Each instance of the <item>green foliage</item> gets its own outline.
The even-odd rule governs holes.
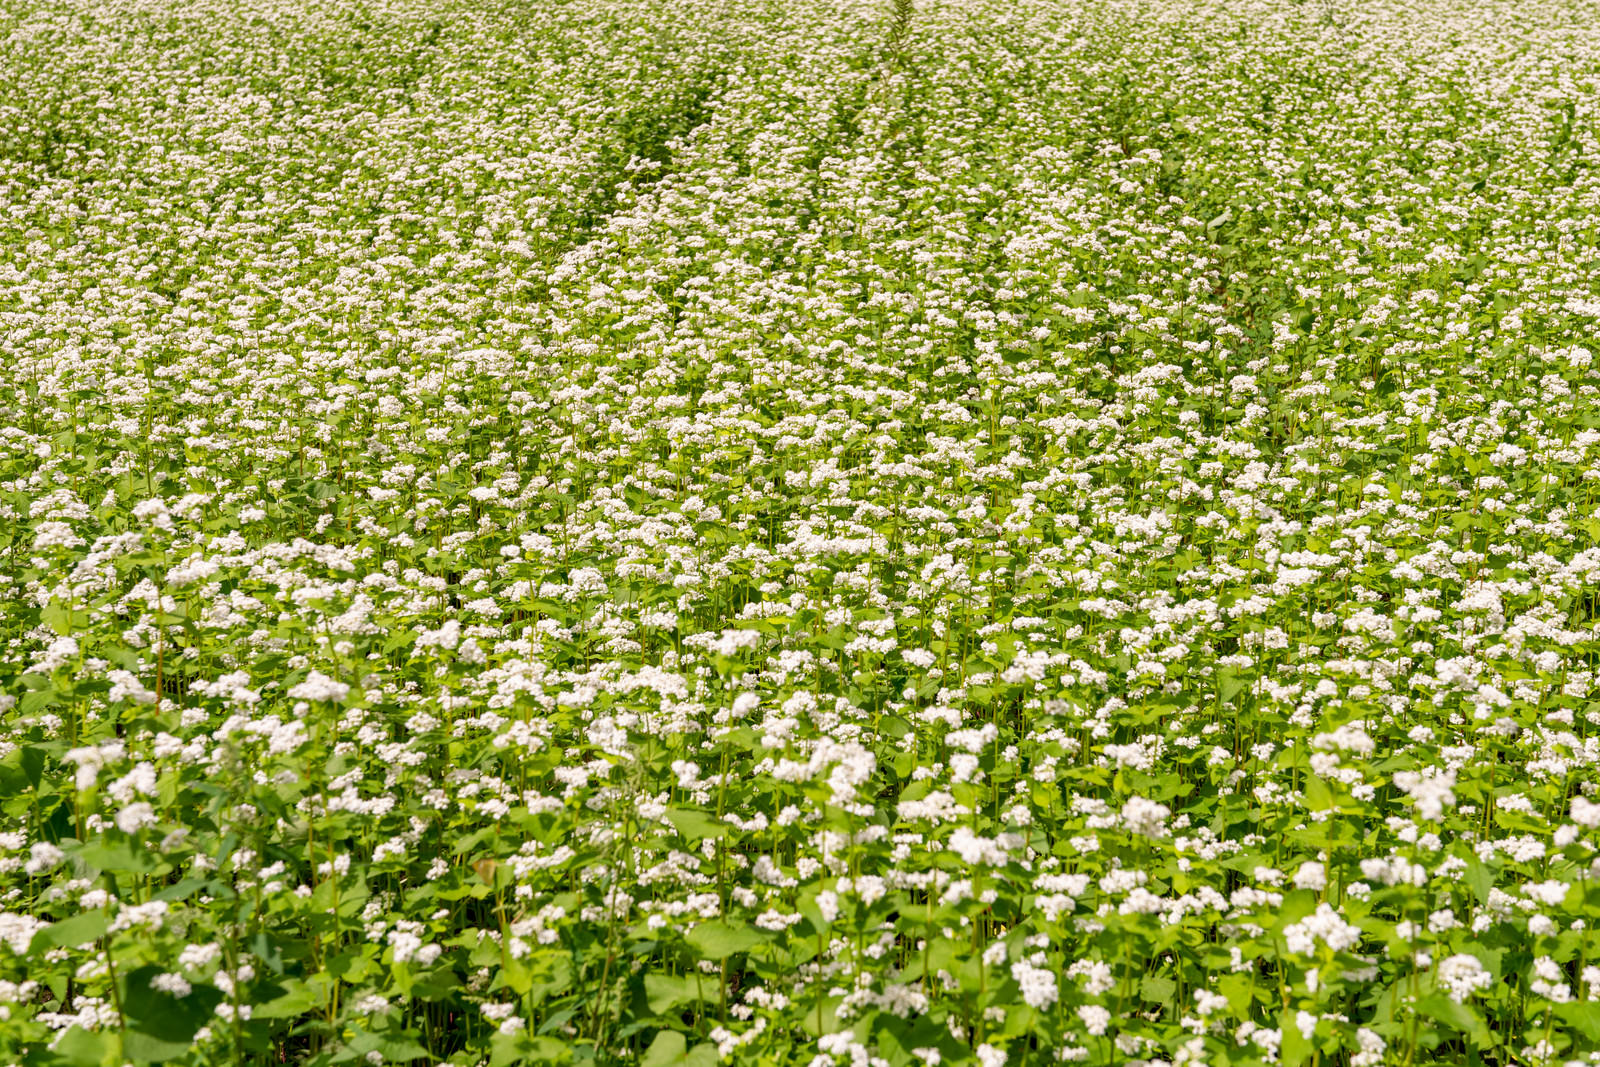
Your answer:
[[[412,0],[96,6],[19,0],[0,15],[0,1062],[40,1067],[234,1063],[822,1067],[1037,1064],[1573,1064],[1600,1056],[1597,674],[1600,670],[1600,369],[1595,366],[1600,18],[1555,2],[883,0],[880,4]]]

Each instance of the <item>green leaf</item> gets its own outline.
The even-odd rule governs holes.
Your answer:
[[[51,948],[60,947],[71,947],[97,940],[108,929],[110,918],[104,908],[82,913],[68,919],[52,924],[36,933],[31,941],[28,952],[29,956],[40,956]]]
[[[738,953],[746,951],[765,940],[754,928],[742,923],[731,923],[725,920],[717,920],[697,925],[687,933],[686,940],[694,948],[701,958],[709,960],[721,960]]]
[[[1600,1043],[1600,1002],[1586,1001],[1575,1001],[1554,1006],[1554,1013],[1561,1019],[1591,1042]]]
[[[1252,982],[1246,974],[1230,973],[1222,976],[1216,983],[1217,991],[1227,999],[1234,1014],[1243,1017],[1249,1017],[1251,1011],[1253,988]]]
[[[153,872],[161,862],[147,851],[128,842],[91,841],[74,849],[71,855],[98,871],[119,874],[145,874]]]
[[[1487,902],[1494,880],[1492,874],[1482,862],[1474,856],[1467,859],[1464,879],[1475,895],[1481,903]]]
[[[564,951],[544,950],[529,957],[527,961],[528,975],[528,995],[538,1002],[567,989],[573,983],[574,973],[570,955]]]
[[[55,686],[47,684],[37,690],[31,691],[24,695],[17,706],[17,710],[25,716],[56,704],[60,698],[60,694]]]
[[[640,1060],[640,1067],[713,1067],[718,1061],[717,1047],[709,1042],[698,1044],[692,1049],[687,1049],[685,1035],[672,1031],[660,1031]]]
[[[1480,1040],[1486,1039],[1489,1033],[1484,1022],[1473,1009],[1463,1003],[1459,1003],[1442,993],[1433,993],[1417,1002],[1416,1009],[1421,1015],[1437,1024],[1458,1032],[1470,1034]]]
[[[1141,994],[1146,1001],[1157,1003],[1166,1003],[1171,1000],[1175,993],[1177,988],[1176,982],[1169,978],[1161,976],[1150,975],[1143,978],[1140,985]]]
[[[651,1012],[658,1015],[666,1014],[678,1007],[699,1001],[709,1001],[717,996],[719,986],[715,981],[707,982],[704,977],[698,979],[691,975],[646,974],[644,981],[646,999]]]
[[[432,1055],[419,1042],[412,1033],[401,1031],[359,1031],[348,1043],[349,1050],[362,1054],[377,1052],[387,1062],[405,1062],[421,1059],[433,1059]]]
[[[59,601],[53,599],[40,610],[40,622],[61,636],[67,636],[73,633],[72,613],[69,607]]]
[[[166,1041],[137,1029],[130,1027],[124,1035],[123,1049],[126,1057],[135,1061],[145,1061],[158,1064],[166,1063],[183,1055],[192,1047],[192,1042],[178,1042]]]
[[[264,930],[257,930],[250,942],[250,951],[276,974],[282,974],[284,970],[282,952],[278,942]]]
[[[120,976],[122,1007],[128,1020],[130,1034],[137,1031],[152,1049],[158,1044],[176,1047],[180,1051],[189,1046],[198,1030],[213,1018],[216,1006],[223,1001],[223,994],[214,986],[195,984],[183,998],[157,989],[151,983],[164,972],[160,966],[146,965]],[[178,1053],[170,1051],[164,1054],[153,1054],[145,1058],[168,1058]]]
[[[74,1025],[55,1043],[54,1050],[59,1060],[73,1067],[100,1067],[117,1062],[117,1035],[115,1031],[88,1031],[79,1026]]]
[[[728,825],[717,820],[710,814],[696,809],[672,808],[667,811],[667,817],[680,834],[691,841],[706,838],[718,838],[727,835]]]
[[[320,1006],[320,999],[305,982],[291,978],[282,982],[286,992],[275,998],[254,1006],[252,1017],[263,1019],[294,1018]]]
[[[210,880],[205,879],[190,878],[184,879],[153,894],[151,899],[172,902],[182,901],[208,885]]]
[[[552,1037],[521,1034],[510,1036],[496,1034],[491,1042],[491,1067],[509,1067],[513,1064],[524,1063],[558,1063],[572,1059],[572,1051],[567,1045]]]
[[[32,784],[22,765],[21,751],[13,753],[0,761],[0,800],[5,800],[20,796],[28,791]]]
[[[663,1031],[658,1033],[640,1060],[640,1067],[664,1067],[681,1062],[686,1052],[686,1039],[681,1033],[670,1031]]]
[[[1284,1011],[1280,1017],[1280,1027],[1282,1038],[1280,1055],[1283,1067],[1297,1067],[1308,1059],[1313,1051],[1313,1043],[1304,1037],[1296,1024],[1297,1011],[1290,1009]]]

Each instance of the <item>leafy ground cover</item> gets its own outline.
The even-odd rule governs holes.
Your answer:
[[[1342,0],[846,0],[130,1],[12,0],[0,16],[0,1062],[40,1065],[352,1063],[747,1065],[1576,1063],[1600,1051],[1600,885],[1596,885],[1600,536],[1598,9],[1593,3]]]

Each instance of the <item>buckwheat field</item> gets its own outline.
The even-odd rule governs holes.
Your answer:
[[[229,0],[9,0],[0,31],[0,1064],[806,1066],[1573,1064],[1600,1062],[1600,236],[1600,4],[1570,0]]]

